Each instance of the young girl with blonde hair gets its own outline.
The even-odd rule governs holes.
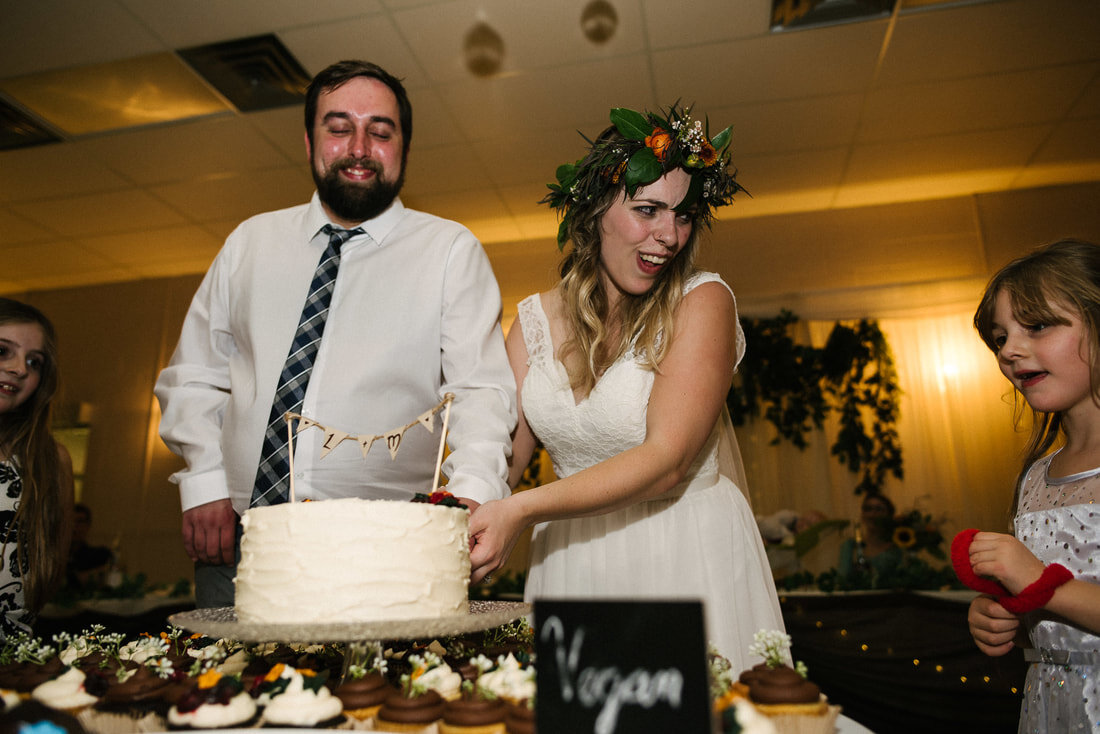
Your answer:
[[[1024,646],[1028,668],[1019,732],[1099,731],[1100,711],[1100,517],[1096,506],[1100,496],[1100,246],[1065,239],[1012,262],[993,277],[973,319],[983,340],[995,354],[1001,371],[1034,412],[1032,435],[1015,496],[1014,535],[966,530],[953,543],[953,560],[962,580],[984,593],[972,601],[967,620],[978,648],[990,656],[1003,655],[1017,645]]]

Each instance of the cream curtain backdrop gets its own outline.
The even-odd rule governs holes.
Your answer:
[[[1008,532],[1013,487],[1027,435],[1025,423],[1018,432],[1013,426],[1014,402],[1010,385],[1000,372],[994,357],[981,341],[972,325],[973,306],[933,317],[880,319],[879,324],[891,347],[903,395],[898,428],[904,459],[904,479],[889,478],[885,490],[900,512],[917,507],[944,521],[942,528],[947,541],[967,526]],[[829,453],[838,429],[834,421],[810,435],[810,445],[801,451],[787,442],[770,445],[776,431],[761,418],[737,429],[755,512],[760,517],[786,508],[801,513],[816,510],[830,518],[857,519],[861,499],[852,492],[859,479]],[[822,347],[835,321],[800,321],[798,339]],[[835,557],[827,554],[812,565],[830,566]]]

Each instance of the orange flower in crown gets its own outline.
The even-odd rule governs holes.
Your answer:
[[[672,136],[667,132],[659,127],[656,127],[652,133],[646,137],[644,142],[653,152],[658,161],[663,163],[666,159],[670,148],[673,142]]]

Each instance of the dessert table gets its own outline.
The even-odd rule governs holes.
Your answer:
[[[970,637],[966,618],[968,605],[975,592],[957,592],[782,592],[780,600],[787,631],[792,636],[792,656],[806,663],[811,678],[836,703],[843,707],[843,715],[876,732],[897,732],[964,731],[973,734],[1016,731],[1026,668],[1021,649],[996,659],[980,654]]]

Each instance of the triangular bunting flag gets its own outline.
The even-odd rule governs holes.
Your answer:
[[[325,428],[325,439],[323,443],[320,458],[323,458],[347,438],[349,437],[349,433],[335,429]]]
[[[380,437],[376,435],[369,435],[365,436],[361,435],[356,439],[360,446],[362,455],[365,459],[374,441]]]
[[[427,429],[430,433],[434,433],[434,420],[435,408],[418,417],[417,421]]]
[[[386,434],[385,439],[390,452],[391,460],[395,460],[405,429],[399,429],[399,430]]]

